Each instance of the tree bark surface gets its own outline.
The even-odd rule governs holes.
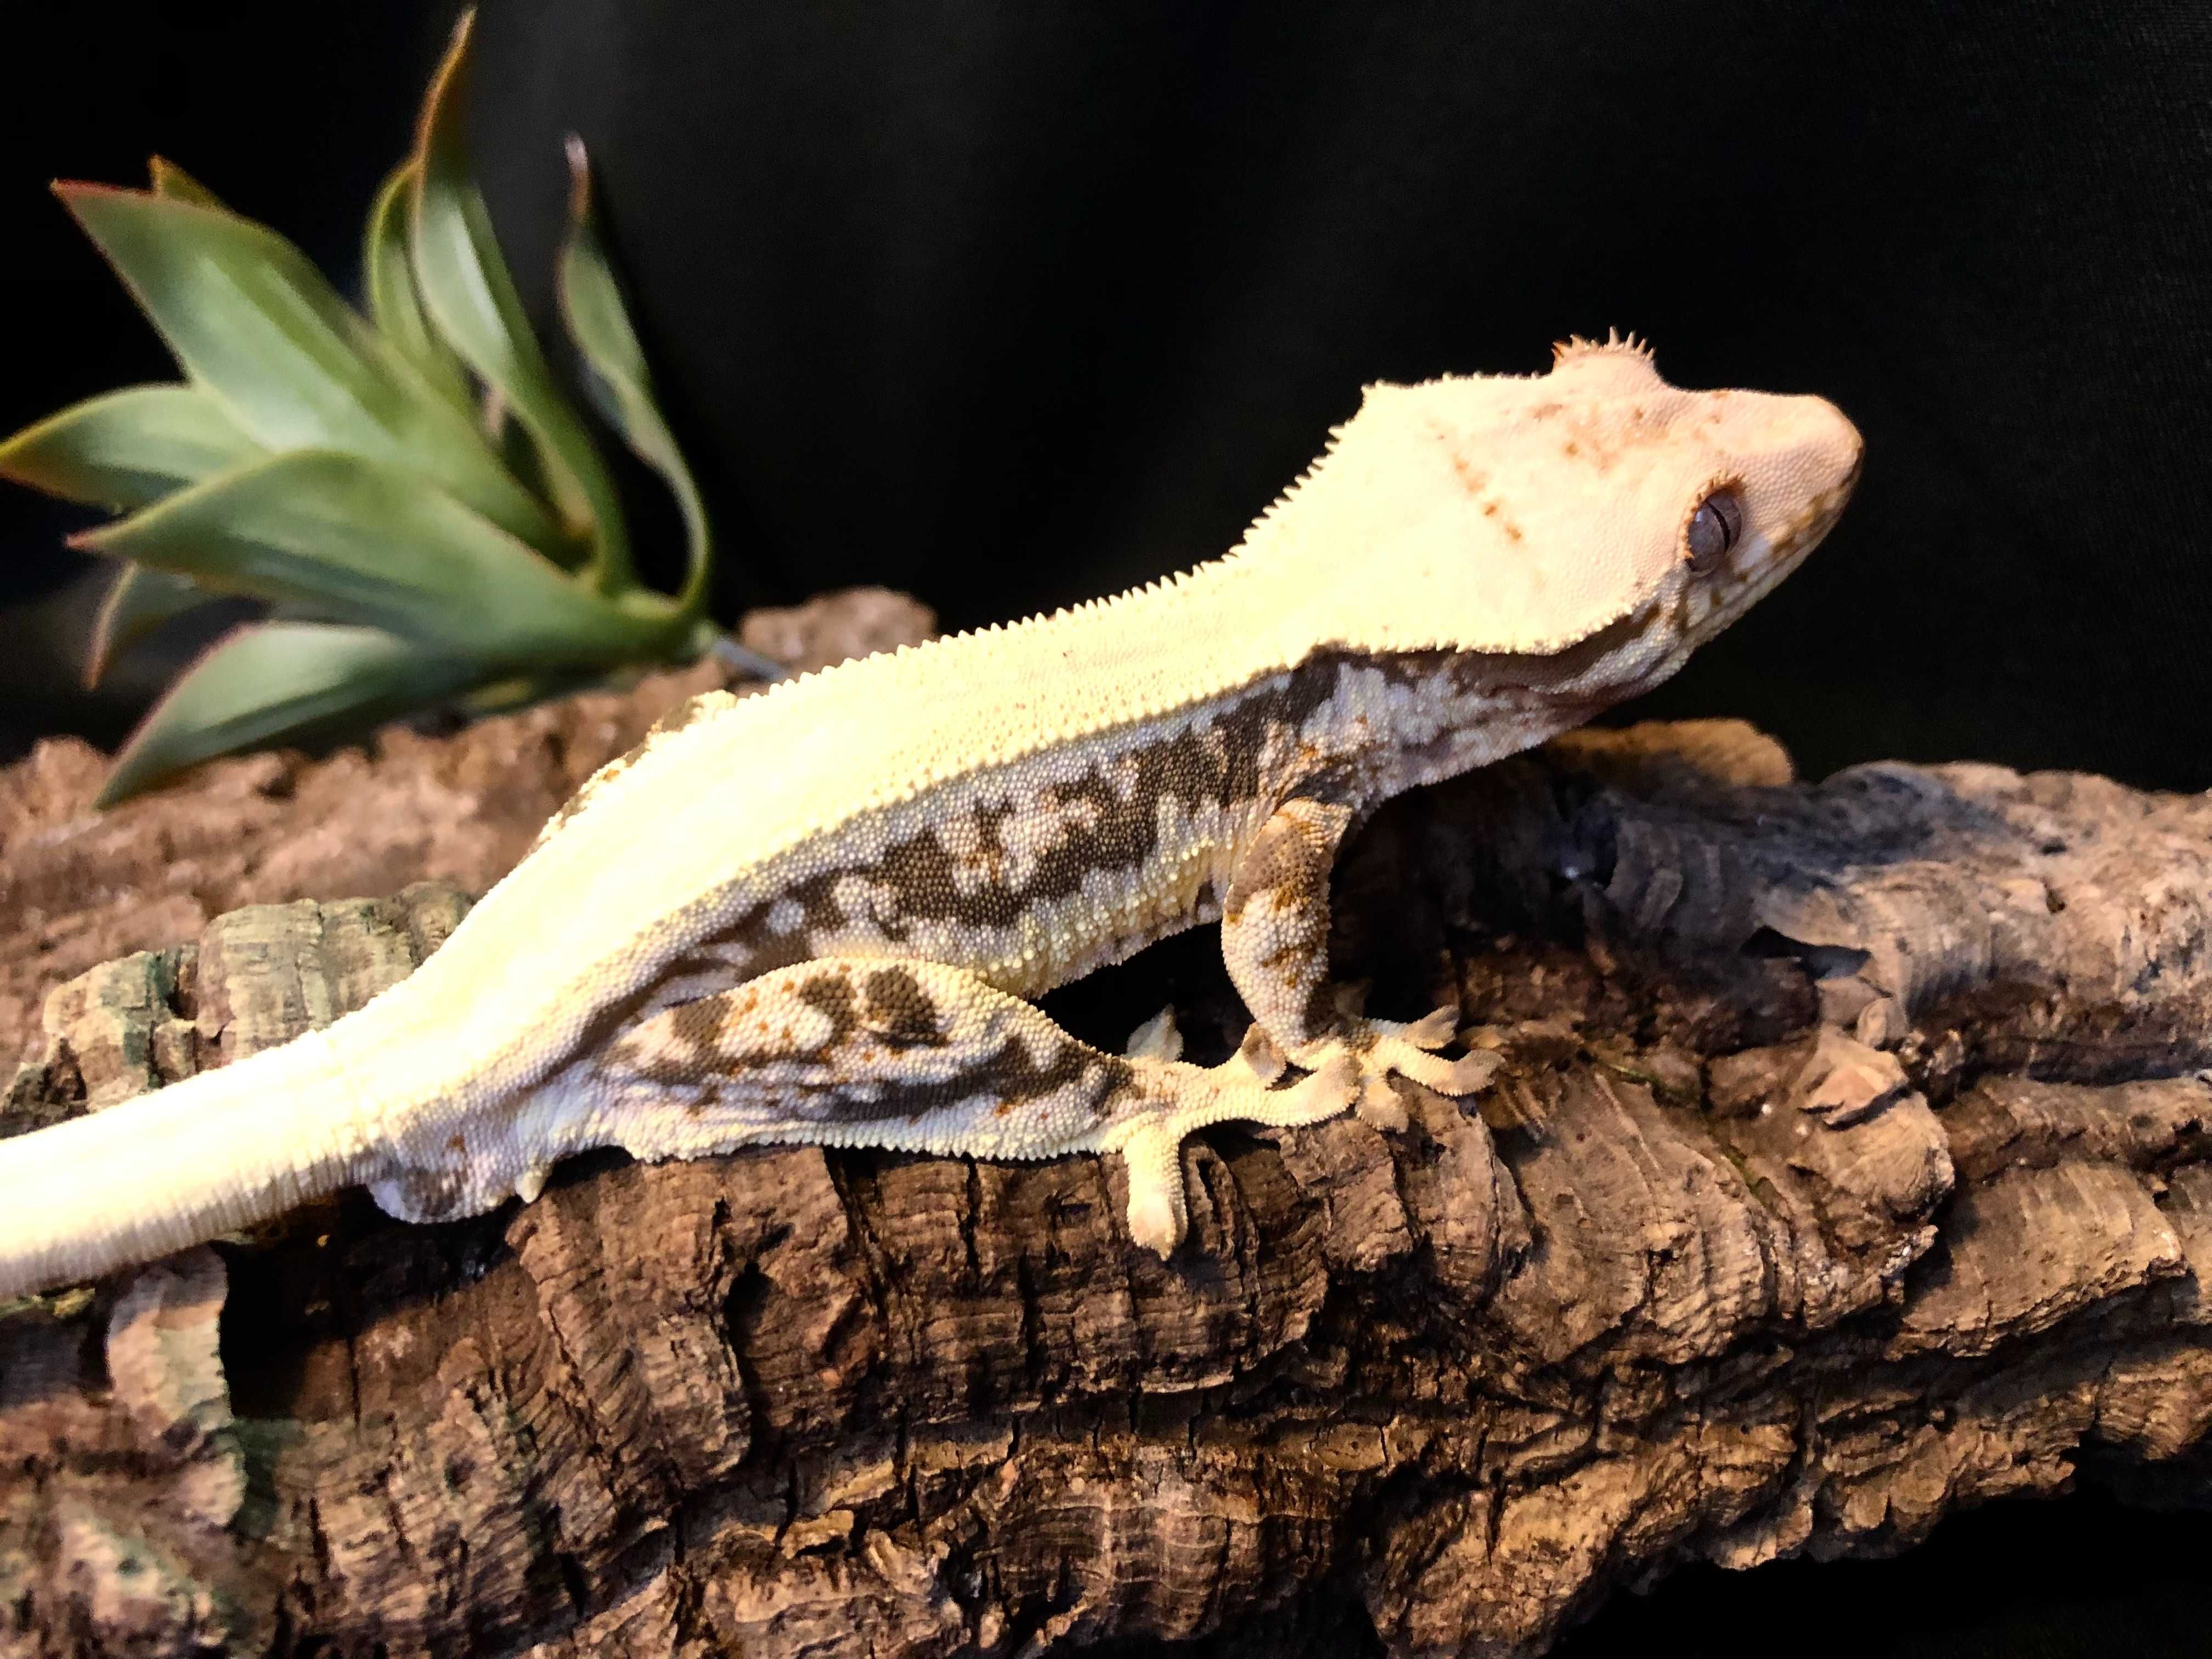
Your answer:
[[[683,1165],[580,1159],[533,1204],[438,1228],[391,1222],[359,1194],[0,1319],[0,1653],[939,1656],[1200,1638],[1216,1652],[1535,1655],[1609,1592],[1685,1563],[1899,1551],[1955,1508],[2095,1475],[2153,1502],[2212,1498],[2212,798],[2142,794],[2091,776],[1876,764],[1807,786],[1759,734],[1723,722],[1591,732],[1393,805],[1364,831],[1338,875],[1337,959],[1383,1012],[1419,1013],[1449,994],[1504,1068],[1480,1101],[1407,1091],[1412,1128],[1389,1137],[1350,1117],[1279,1134],[1222,1127],[1188,1146],[1192,1237],[1165,1264],[1130,1243],[1119,1166],[1086,1157],[1030,1166],[790,1147]],[[421,883],[386,899],[255,906],[215,917],[194,944],[105,963],[47,1000],[46,1055],[20,1072],[5,1108],[10,1129],[102,1106],[334,1018],[411,969],[465,911],[457,888]],[[1224,1053],[1243,1028],[1208,929],[1055,995],[1054,1012],[1103,1042],[1173,998],[1197,1059]]]

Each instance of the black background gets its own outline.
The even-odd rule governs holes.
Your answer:
[[[1804,570],[1637,713],[1743,714],[1784,736],[1808,773],[1879,756],[2090,768],[2159,787],[2212,786],[2207,520],[2212,489],[2212,10],[2200,3],[1966,8],[1504,0],[1486,5],[952,3],[895,9],[610,0],[495,0],[483,15],[473,129],[493,212],[525,289],[544,312],[569,129],[590,143],[650,356],[717,514],[723,613],[862,580],[911,589],[960,626],[1091,596],[1213,555],[1303,466],[1368,380],[1542,368],[1554,337],[1634,327],[1677,383],[1822,391],[1854,416],[1869,442],[1866,481],[1841,527]],[[42,185],[54,173],[131,182],[158,148],[351,283],[360,219],[380,171],[397,157],[453,8],[420,0],[365,7],[16,9],[0,88],[0,431],[94,391],[168,373],[161,348]],[[1567,1650],[1584,1659],[1740,1628],[1801,1653],[2202,1654],[2212,1528],[2076,1502],[1968,1516],[1906,1563],[1686,1575],[1646,1602],[1618,1602]],[[56,730],[112,741],[173,661],[155,653],[104,699],[71,687],[94,572],[57,544],[84,516],[11,489],[0,496],[0,758]]]

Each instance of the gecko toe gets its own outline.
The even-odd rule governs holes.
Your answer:
[[[1346,1103],[1355,1103],[1359,1117],[1380,1129],[1402,1129],[1407,1122],[1405,1104],[1389,1080],[1399,1076],[1442,1095],[1460,1097],[1477,1092],[1491,1081],[1501,1062],[1494,1053],[1483,1050],[1452,1057],[1433,1051],[1449,1022],[1455,1024],[1455,1016],[1441,1010],[1407,1026],[1375,1021],[1352,1042],[1339,1039],[1316,1045],[1297,1056],[1302,1063],[1332,1072],[1340,1066],[1351,1068],[1352,1085],[1343,1097]]]
[[[1184,1044],[1172,1004],[1163,1006],[1159,1012],[1136,1028],[1130,1035],[1124,1048],[1125,1057],[1171,1061],[1180,1059]]]
[[[1180,1152],[1181,1134],[1159,1124],[1149,1122],[1138,1127],[1120,1146],[1128,1180],[1127,1222],[1132,1240],[1165,1260],[1173,1254],[1187,1231],[1188,1215]]]
[[[1457,1008],[1447,1006],[1439,1007],[1420,1019],[1405,1025],[1394,1033],[1402,1040],[1422,1050],[1441,1049],[1452,1041],[1458,1029],[1459,1015]]]
[[[1476,1092],[1491,1080],[1499,1062],[1496,1054],[1485,1051],[1451,1058],[1417,1048],[1401,1036],[1379,1039],[1364,1056],[1371,1073],[1395,1073],[1441,1094],[1455,1097]]]
[[[1407,1129],[1409,1121],[1406,1107],[1386,1075],[1378,1073],[1369,1077],[1360,1090],[1356,1109],[1358,1117],[1375,1129],[1393,1133]]]
[[[1319,1069],[1287,1091],[1275,1091],[1265,1098],[1282,1102],[1283,1105],[1269,1121],[1287,1124],[1316,1122],[1332,1117],[1354,1104],[1361,1093],[1362,1078],[1357,1060],[1347,1053],[1333,1057]]]
[[[1283,1075],[1289,1063],[1282,1049],[1263,1026],[1255,1022],[1249,1026],[1237,1055],[1263,1085],[1272,1085]]]
[[[1439,1092],[1455,1097],[1470,1095],[1480,1091],[1492,1082],[1502,1064],[1500,1055],[1487,1050],[1477,1050],[1465,1054],[1452,1062],[1452,1076]]]

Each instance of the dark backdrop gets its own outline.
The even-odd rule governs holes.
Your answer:
[[[2183,789],[2212,786],[2204,645],[2212,605],[2205,560],[2212,462],[2212,10],[2199,1],[1984,8],[1518,0],[1428,4],[975,0],[896,9],[493,0],[479,112],[494,204],[528,274],[547,270],[559,200],[558,137],[574,127],[595,146],[649,338],[714,485],[737,593],[787,596],[860,576],[917,589],[961,625],[1084,597],[1212,555],[1302,467],[1367,380],[1543,367],[1555,336],[1636,328],[1678,383],[1822,391],[1859,421],[1869,442],[1865,483],[1842,528],[1811,565],[1646,711],[1729,710],[1776,729],[1814,771],[1878,755],[2088,767]]]
[[[501,234],[542,312],[570,128],[591,143],[650,355],[716,511],[726,564],[721,611],[864,580],[913,589],[963,625],[1091,595],[1214,554],[1305,463],[1368,379],[1542,367],[1554,336],[1635,327],[1674,380],[1826,392],[1867,433],[1869,470],[1845,522],[1806,569],[1638,712],[1742,714],[1783,735],[1810,772],[1881,755],[2091,768],[2176,789],[2212,786],[2206,517],[2212,506],[2212,14],[2200,2],[1960,8],[1498,0],[1485,6],[976,0],[896,9],[663,0],[490,0],[472,125]],[[18,0],[0,79],[0,430],[167,362],[42,185],[54,173],[128,180],[159,147],[350,281],[360,214],[406,130],[453,7],[440,0],[344,8],[54,7]],[[1647,1602],[1617,1603],[1572,1649],[1583,1659],[1744,1630],[1818,1653],[2200,1654],[2212,1524],[2132,1516],[2088,1500],[1970,1516],[1903,1564],[1686,1576]],[[54,544],[80,517],[14,491],[0,496],[0,757],[65,728],[112,741],[167,666],[156,658],[100,702],[70,690],[93,572]]]

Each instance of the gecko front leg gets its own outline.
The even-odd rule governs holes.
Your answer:
[[[866,1146],[991,1158],[1041,1159],[1080,1152],[1119,1152],[1128,1168],[1130,1234],[1164,1257],[1183,1236],[1187,1211],[1179,1153],[1183,1137],[1212,1122],[1234,1119],[1280,1126],[1320,1121],[1351,1103],[1358,1077],[1349,1062],[1324,1069],[1290,1087],[1269,1088],[1238,1058],[1209,1069],[1153,1054],[1110,1055],[1079,1042],[1036,1007],[961,969],[927,961],[831,957],[794,964],[645,1019],[542,1086],[522,1115],[540,1126],[524,1136],[544,1159],[599,1146],[618,1146],[643,1158],[697,1158],[763,1142]]]
[[[1262,1077],[1274,1069],[1257,1037],[1263,1035],[1289,1061],[1313,1072],[1351,1063],[1359,1073],[1358,1115],[1380,1128],[1403,1128],[1407,1115],[1387,1079],[1395,1073],[1447,1095],[1470,1094],[1487,1082],[1497,1064],[1493,1056],[1478,1053],[1451,1060],[1434,1052],[1449,1042],[1456,1024],[1454,1011],[1443,1008],[1414,1023],[1379,1020],[1347,1012],[1328,975],[1330,879],[1340,846],[1354,817],[1351,805],[1312,795],[1287,800],[1269,817],[1247,848],[1232,874],[1223,911],[1222,945],[1230,975],[1258,1024],[1258,1033],[1246,1043],[1247,1055]]]

